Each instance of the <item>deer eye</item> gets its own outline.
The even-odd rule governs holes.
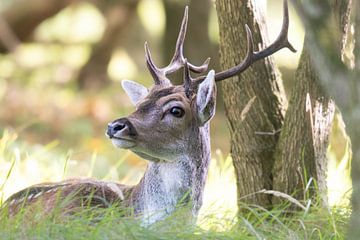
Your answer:
[[[185,112],[182,108],[178,107],[172,107],[169,112],[171,112],[169,113],[175,117],[180,118],[184,116]]]

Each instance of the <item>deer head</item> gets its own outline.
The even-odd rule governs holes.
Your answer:
[[[107,135],[117,147],[130,149],[135,153],[146,159],[157,162],[172,162],[182,158],[189,150],[188,144],[191,144],[195,129],[204,126],[213,116],[215,112],[215,101],[216,95],[215,74],[213,70],[208,73],[203,81],[195,82],[191,77],[189,71],[201,73],[207,70],[209,59],[207,59],[203,65],[198,67],[187,62],[183,55],[183,44],[185,37],[187,23],[188,9],[186,6],[185,14],[182,23],[173,58],[169,65],[161,69],[156,67],[152,60],[147,43],[145,43],[146,61],[147,65],[154,80],[155,84],[150,90],[140,84],[127,80],[122,80],[122,87],[130,98],[131,102],[135,105],[136,111],[125,118],[116,119],[108,125]],[[184,85],[174,86],[166,76],[180,69],[184,68]]]
[[[216,87],[214,79],[214,71],[210,71],[203,82],[197,86],[192,86],[193,90],[186,90],[186,86],[174,86],[167,82],[160,83],[156,85],[150,90],[139,84],[128,80],[122,81],[122,86],[136,107],[136,111],[125,118],[117,119],[109,124],[107,134],[115,146],[128,149],[149,160],[157,162],[162,161],[172,162],[179,158],[188,151],[187,146],[190,142],[194,129],[201,127],[209,121],[213,116],[215,112],[215,107]],[[185,73],[186,79],[190,82],[189,73]]]

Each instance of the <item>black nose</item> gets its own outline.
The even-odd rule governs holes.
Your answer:
[[[113,122],[108,124],[107,132],[106,132],[107,134],[110,138],[114,137],[115,134],[120,131],[126,128],[126,125],[123,123],[117,122]]]
[[[108,129],[107,127],[106,135],[110,138],[116,137],[116,134],[123,136],[128,136],[135,135],[135,131],[131,123],[125,118],[120,118],[122,119],[118,119],[108,124]]]

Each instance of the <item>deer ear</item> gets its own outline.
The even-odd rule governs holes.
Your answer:
[[[132,103],[135,105],[141,100],[146,97],[146,96],[148,93],[148,89],[144,86],[140,84],[130,80],[122,80],[121,85],[122,83],[122,87],[126,93],[129,97]]]
[[[201,126],[202,125],[204,124],[208,121],[213,117],[215,113],[216,93],[215,74],[214,70],[211,70],[207,75],[205,79],[201,84],[200,82],[198,89],[196,97],[196,110],[197,118]]]

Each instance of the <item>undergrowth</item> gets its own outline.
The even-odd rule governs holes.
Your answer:
[[[242,215],[237,219],[218,219],[213,215],[217,209],[203,217],[202,222],[192,227],[178,223],[184,221],[184,219],[179,219],[179,215],[172,216],[165,220],[149,228],[144,228],[136,218],[126,218],[122,217],[120,212],[114,207],[105,209],[88,209],[66,219],[66,221],[59,221],[54,215],[50,214],[38,221],[34,221],[34,218],[29,219],[25,214],[20,213],[16,216],[11,218],[2,215],[0,225],[0,239],[97,239],[344,239],[346,225],[348,218],[348,214],[336,210],[330,211],[318,208],[314,208],[309,213],[305,215],[300,212],[288,217],[282,216],[282,208],[270,211],[257,206],[247,206],[251,211],[247,214]],[[221,231],[217,230],[217,225],[221,221],[222,227],[227,229]],[[211,227],[205,230],[202,226],[204,224]]]
[[[260,206],[248,204],[240,204],[242,214],[237,215],[236,193],[235,180],[230,158],[224,158],[220,152],[216,152],[211,166],[204,197],[204,203],[196,223],[190,224],[185,224],[187,214],[181,209],[166,219],[150,227],[144,228],[136,217],[124,218],[119,210],[115,206],[105,209],[87,209],[65,218],[59,218],[60,210],[45,215],[27,214],[25,210],[10,218],[5,211],[0,211],[0,239],[102,239],[344,239],[350,211],[347,207],[341,207],[325,208],[320,206],[320,201],[298,201],[284,194],[285,203],[268,210]],[[60,180],[65,177],[65,172],[75,170],[67,164],[72,161],[70,153],[61,153],[51,144],[44,146],[29,146],[20,142],[15,134],[5,130],[0,140],[0,194],[2,201],[21,187],[26,187],[42,180],[35,178],[15,184],[19,178],[27,179],[29,165],[37,175],[49,176],[47,180]],[[302,205],[301,210],[287,214],[295,205]],[[261,191],[262,194],[282,194],[269,191]],[[122,158],[116,167],[121,167]],[[34,159],[38,160],[34,168]],[[97,155],[90,162],[96,161]]]

